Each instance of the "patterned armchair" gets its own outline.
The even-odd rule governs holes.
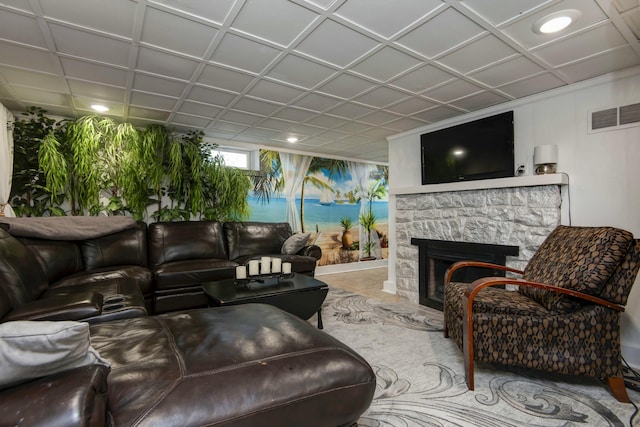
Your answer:
[[[593,376],[607,381],[614,396],[621,402],[629,402],[623,379],[620,343],[620,319],[640,266],[640,242],[627,231],[610,227],[581,227],[559,226],[544,241],[522,272],[508,267],[472,261],[464,261],[453,264],[446,273],[444,302],[445,336],[452,337],[464,354],[466,378],[469,389],[474,390],[473,370],[475,361],[574,375]],[[496,269],[518,274],[520,278],[489,277],[479,279],[470,284],[451,282],[455,270],[469,266]],[[507,284],[520,285],[516,292],[497,286]]]

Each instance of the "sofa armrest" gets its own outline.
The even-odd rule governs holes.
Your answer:
[[[316,245],[307,245],[300,249],[297,253],[297,255],[308,256],[315,258],[316,260],[320,260],[322,256],[322,251],[320,247]]]
[[[51,297],[33,301],[22,305],[12,310],[4,320],[6,321],[19,320],[81,320],[101,314],[103,303],[103,295],[92,292],[83,292],[69,295]]]
[[[56,426],[83,427],[94,427],[109,425],[107,407],[107,376],[110,369],[103,365],[88,365],[44,377],[6,389],[0,390],[0,418],[2,425]],[[41,401],[45,404],[35,404]]]

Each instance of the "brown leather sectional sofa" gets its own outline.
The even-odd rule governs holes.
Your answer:
[[[98,237],[74,240],[15,237],[0,227],[0,323],[12,320],[82,320],[90,323],[91,344],[111,366],[87,365],[0,389],[0,425],[131,426],[190,426],[213,425],[236,426],[340,426],[353,424],[370,404],[375,388],[375,376],[367,362],[351,349],[303,320],[271,306],[255,304],[205,309],[207,302],[199,286],[203,281],[232,277],[238,264],[263,255],[280,256],[292,264],[295,272],[313,275],[320,248],[308,246],[293,254],[280,254],[281,245],[291,233],[288,224],[206,222],[135,224],[123,230]]]

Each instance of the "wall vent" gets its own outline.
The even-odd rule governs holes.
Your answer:
[[[636,126],[640,126],[640,103],[625,105],[626,106],[614,107],[590,112],[589,117],[589,133],[621,129]]]

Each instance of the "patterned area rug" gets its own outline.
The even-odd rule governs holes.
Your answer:
[[[622,404],[614,399],[602,382],[593,379],[548,375],[538,372],[503,369],[477,363],[475,377],[476,390],[472,393],[466,388],[462,353],[451,339],[444,338],[442,331],[442,312],[406,304],[386,304],[338,289],[332,288],[323,307],[324,330],[352,347],[370,363],[377,375],[377,390],[371,407],[359,420],[358,426],[515,426],[629,426],[635,409],[631,404]],[[630,398],[635,402],[640,402],[640,393],[629,391]],[[640,426],[640,414],[633,419],[634,425]]]

